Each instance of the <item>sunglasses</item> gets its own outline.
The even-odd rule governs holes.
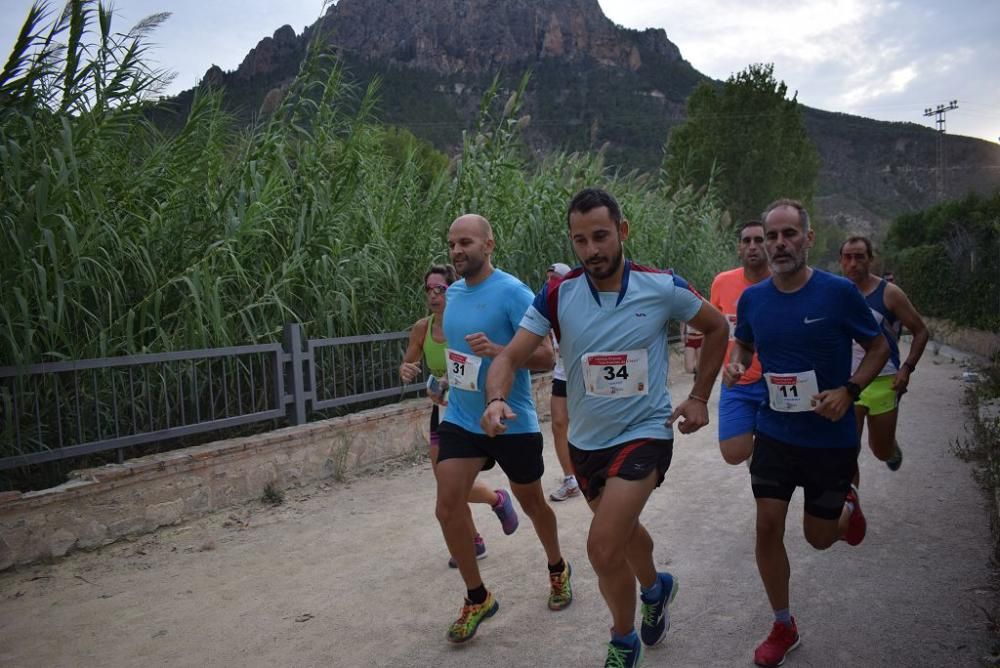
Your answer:
[[[437,295],[443,295],[447,291],[448,287],[447,285],[436,285],[432,286],[425,286],[425,293],[430,293],[432,292]]]

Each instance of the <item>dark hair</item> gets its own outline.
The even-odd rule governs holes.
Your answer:
[[[762,221],[754,219],[741,223],[736,229],[738,239],[742,238],[742,232],[746,229],[750,227],[758,226],[763,227]]]
[[[860,235],[852,235],[845,240],[841,245],[838,253],[843,256],[843,251],[845,246],[851,243],[859,242],[863,242],[866,248],[867,255],[869,258],[873,258],[873,249],[871,241],[866,236]]]
[[[801,226],[803,232],[808,232],[810,228],[809,216],[803,204],[797,200],[785,198],[781,198],[776,200],[767,206],[760,218],[762,222],[766,221],[768,215],[777,208],[788,207],[796,209],[798,213]]]
[[[458,274],[454,267],[450,264],[446,264],[444,265],[432,265],[425,274],[423,280],[425,284],[428,277],[433,274],[437,274],[444,277],[449,286],[458,280]]]
[[[619,227],[622,221],[622,216],[620,206],[613,196],[604,190],[596,188],[586,188],[575,194],[567,209],[567,225],[570,215],[575,212],[585,214],[594,209],[602,207],[606,207],[612,220]]]

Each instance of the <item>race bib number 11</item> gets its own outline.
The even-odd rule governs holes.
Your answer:
[[[646,349],[639,350],[586,353],[582,357],[585,387],[587,394],[597,396],[620,398],[629,396],[644,395],[648,393],[648,358]]]
[[[448,379],[450,388],[471,391],[479,391],[478,380],[479,372],[482,362],[482,358],[468,353],[459,352],[449,348],[446,352]]]
[[[812,397],[819,392],[815,371],[811,370],[805,372],[793,373],[768,373],[764,375],[769,394],[769,404],[772,409],[779,412],[804,412],[813,410]]]

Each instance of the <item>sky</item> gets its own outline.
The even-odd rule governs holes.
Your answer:
[[[924,110],[957,100],[958,108],[946,114],[947,132],[1000,141],[1000,2],[992,0],[698,0],[598,0],[607,17],[628,28],[662,28],[696,70],[721,80],[753,63],[774,63],[776,76],[808,106],[885,120],[914,122],[934,127],[934,118],[924,117]],[[122,32],[150,14],[169,10],[173,15],[152,35],[153,59],[177,74],[169,93],[193,87],[213,63],[228,71],[237,67],[251,47],[286,23],[299,33],[322,14],[323,0],[243,0],[237,3],[208,0],[116,0],[114,26]],[[4,62],[30,5],[30,0],[0,0],[0,48]]]

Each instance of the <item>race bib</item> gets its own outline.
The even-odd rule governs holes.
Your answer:
[[[450,349],[446,349],[448,379],[450,389],[458,389],[470,391],[479,391],[478,379],[482,358],[469,353],[463,353]]]
[[[812,396],[819,392],[815,371],[810,370],[805,372],[793,373],[768,373],[764,375],[769,394],[769,404],[772,409],[779,412],[804,412],[813,410]]]
[[[648,358],[646,349],[639,350],[586,353],[582,358],[585,388],[587,395],[620,398],[648,394]]]
[[[735,335],[735,330],[737,322],[737,314],[723,314],[729,325],[729,339],[734,341]]]

